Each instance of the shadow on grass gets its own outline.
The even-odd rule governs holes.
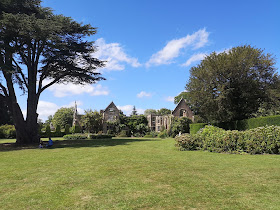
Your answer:
[[[60,140],[54,141],[53,140],[54,144],[53,146],[49,148],[45,148],[45,146],[47,143],[47,141],[44,141],[44,148],[42,148],[43,149],[47,149],[68,148],[72,148],[93,147],[104,147],[122,145],[126,145],[132,142],[154,141],[156,141],[153,139],[143,139],[131,138],[127,138],[125,139],[110,139],[80,140]],[[0,152],[7,151],[19,150],[30,149],[40,149],[38,144],[24,145],[18,145],[14,143],[3,143],[1,144],[0,145]]]

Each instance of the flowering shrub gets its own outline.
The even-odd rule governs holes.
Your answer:
[[[176,146],[179,147],[179,150],[195,150],[200,149],[200,136],[195,134],[196,135],[185,134],[183,134],[179,136],[177,135],[175,138],[176,142]]]
[[[239,153],[246,152],[252,154],[262,154],[266,153],[273,154],[280,154],[280,126],[269,126],[261,127],[245,131],[235,131],[237,130],[229,131],[231,130],[226,131],[220,128],[212,126],[206,126],[196,134],[192,135],[184,135],[175,137],[176,142],[176,146],[181,150],[197,150],[195,149],[207,150],[211,152],[220,152]]]
[[[274,154],[279,154],[280,152],[280,126],[264,126],[266,127],[261,127],[249,130],[244,133],[246,133],[245,138],[246,140],[247,152],[253,154],[261,154],[265,153]]]

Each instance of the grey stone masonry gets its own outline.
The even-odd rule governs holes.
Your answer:
[[[172,112],[172,114],[166,115],[161,115],[151,114],[147,116],[148,124],[148,125],[152,132],[153,131],[159,132],[165,129],[167,130],[170,129],[172,123],[172,119],[175,118],[187,117],[193,121],[194,121],[194,115],[184,99],[181,99],[181,100]]]

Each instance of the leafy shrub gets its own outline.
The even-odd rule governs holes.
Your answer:
[[[67,140],[84,140],[88,138],[89,137],[85,134],[78,133],[76,134],[72,134],[64,135],[63,138]]]
[[[158,133],[154,131],[152,131],[151,130],[150,135],[152,135],[153,138],[154,136],[154,138],[158,136]]]
[[[190,124],[190,134],[194,134],[198,132],[201,128],[206,127],[204,126],[208,124],[205,123],[197,123],[193,124]]]
[[[150,131],[152,132],[149,132],[143,137],[148,138],[156,138],[158,135],[158,133],[154,131]]]
[[[58,137],[62,136],[61,135],[61,126],[59,125],[56,126],[55,135]]]
[[[71,133],[77,134],[75,133],[81,133],[81,129],[79,125],[74,125],[71,129]]]
[[[200,149],[200,140],[198,135],[191,136],[190,134],[183,134],[179,136],[178,135],[175,137],[176,143],[177,141],[176,146],[179,147],[179,150],[195,150]]]
[[[88,139],[112,139],[113,135],[103,134],[88,134]]]
[[[162,131],[158,134],[158,138],[162,138],[163,139],[168,137],[167,130],[163,130],[165,131]]]
[[[107,135],[112,135],[113,134],[113,130],[109,129],[108,131],[107,129]]]
[[[128,137],[128,131],[126,130],[121,130],[121,131],[118,136],[119,137]]]
[[[143,137],[143,134],[142,134],[138,132],[137,132],[132,135],[135,137]]]
[[[180,132],[183,133],[189,133],[190,131],[190,124],[192,123],[191,119],[190,119],[186,117],[181,117],[183,118],[175,118],[173,121],[171,128],[170,134],[173,138],[174,137],[180,133]]]
[[[45,133],[46,137],[51,137],[51,130],[50,125],[47,125],[46,128],[46,132]]]
[[[6,125],[8,124],[0,126],[0,138],[8,138],[6,139],[16,138],[16,131],[14,125]]]
[[[274,154],[279,154],[280,152],[280,127],[278,126],[264,126],[266,127],[261,127],[249,130],[245,132],[245,134],[244,138],[246,142],[246,151],[251,154],[261,154],[265,153]]]
[[[65,133],[66,135],[70,133],[70,125],[68,124],[66,124],[65,129]]]
[[[280,126],[266,126],[244,131],[235,131],[237,130],[229,131],[231,130],[226,131],[220,128],[212,126],[206,126],[202,129],[196,134],[192,134],[188,136],[176,137],[176,146],[181,150],[194,150],[198,148],[212,152],[218,152],[241,153],[246,152],[252,154],[262,154],[266,153],[271,154],[280,154]]]

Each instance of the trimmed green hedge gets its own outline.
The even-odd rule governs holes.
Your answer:
[[[64,135],[63,138],[67,140],[84,140],[88,138],[87,134],[78,133],[76,134],[72,134]]]
[[[247,129],[250,129],[259,127],[269,125],[267,126],[274,125],[280,126],[280,115],[276,115],[274,116],[262,117],[256,118],[252,118],[247,120]]]
[[[103,134],[88,134],[88,138],[91,139],[112,139],[113,135]]]
[[[217,127],[222,128],[226,130],[237,130],[242,131],[259,127],[265,126],[269,126],[273,125],[280,126],[280,115],[274,115],[276,116],[271,116],[254,118],[242,120],[237,121],[227,122],[214,123],[213,125]],[[194,124],[190,124],[190,134],[194,134],[198,132],[201,128],[205,127],[206,123],[198,123]]]
[[[199,130],[207,125],[207,123],[197,123],[193,124],[190,124],[190,134],[194,134],[198,132]]]

